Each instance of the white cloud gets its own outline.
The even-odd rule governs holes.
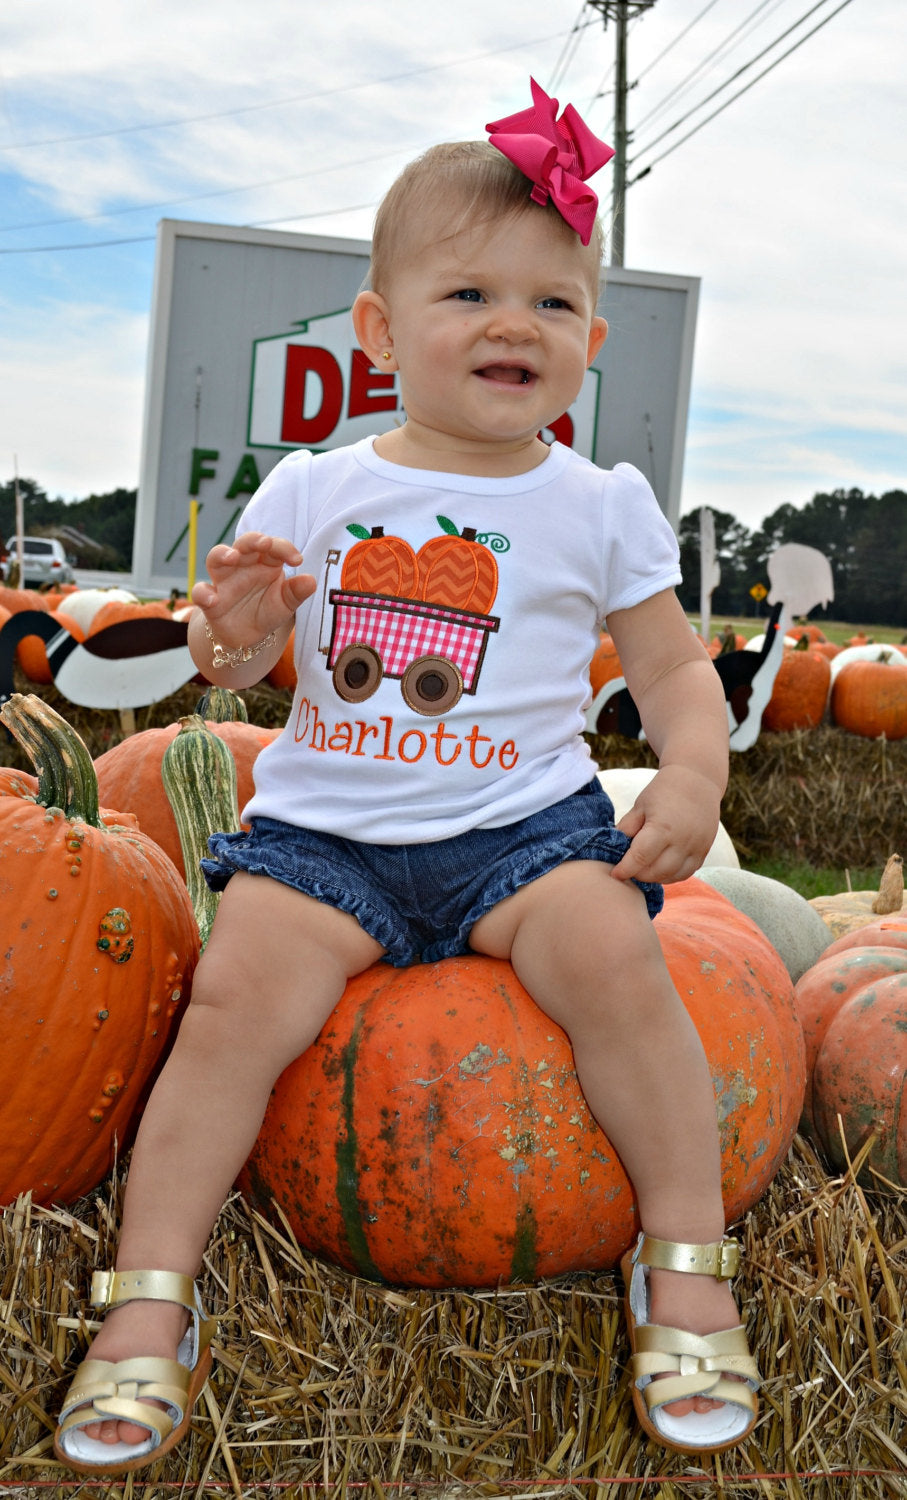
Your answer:
[[[256,223],[365,239],[374,204],[404,160],[431,140],[481,134],[485,119],[525,105],[529,71],[546,87],[577,16],[577,0],[502,0],[494,7],[463,0],[454,10],[403,0],[300,7],[297,0],[261,0],[251,14],[246,0],[156,0],[151,6],[124,6],[121,0],[6,0],[0,166],[10,169],[2,225],[108,212],[109,218],[0,234],[0,247],[149,235],[160,216]],[[902,0],[877,0],[871,9],[852,3],[752,89],[665,159],[627,195],[627,265],[702,277],[684,508],[711,502],[752,525],[782,502],[804,503],[816,490],[852,484],[870,491],[907,484],[903,269],[907,247],[901,144],[907,41]],[[45,488],[75,494],[136,482],[150,282],[145,258],[88,252],[1,259],[0,441]],[[726,0],[703,15],[700,0],[655,5],[630,31],[630,118],[638,167],[673,144],[703,116],[694,115],[648,152],[646,145],[806,10],[800,0],[780,0],[735,48],[647,124],[643,117],[754,11],[750,0]],[[596,23],[583,31],[558,97],[575,102],[599,133],[609,137],[614,33]],[[118,135],[50,147],[25,147],[24,142],[107,130]],[[773,60],[769,55],[705,109],[714,109]],[[784,47],[835,8],[831,0]]]
[[[72,499],[136,484],[139,465],[148,317],[113,311],[99,305],[45,304],[39,321],[8,307],[3,308],[3,336],[0,342],[0,388],[4,391],[0,424],[0,472],[11,467],[15,454],[20,475],[34,479],[49,495]]]

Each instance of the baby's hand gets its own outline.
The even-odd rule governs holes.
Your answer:
[[[315,578],[308,574],[286,575],[285,568],[297,568],[303,561],[302,555],[288,539],[252,532],[242,534],[233,545],[216,545],[206,559],[210,581],[196,583],[192,591],[192,601],[201,608],[221,643],[228,648],[260,640],[286,624],[300,604],[314,592],[317,586]]]
[[[669,764],[659,771],[638,796],[632,809],[619,820],[617,827],[633,839],[631,847],[611,873],[622,880],[635,879],[667,883],[684,880],[700,867],[715,837],[720,815],[720,794],[711,779],[688,767]]]

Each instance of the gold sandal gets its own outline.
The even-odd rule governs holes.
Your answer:
[[[100,1474],[131,1471],[160,1459],[182,1438],[189,1426],[192,1410],[209,1374],[212,1360],[210,1344],[216,1328],[215,1320],[206,1318],[193,1279],[177,1272],[157,1271],[95,1272],[92,1279],[91,1305],[105,1310],[140,1298],[182,1305],[190,1314],[190,1324],[179,1346],[177,1361],[158,1357],[138,1357],[113,1363],[89,1358],[80,1365],[65,1398],[54,1443],[55,1456],[68,1467],[81,1473]],[[137,1443],[104,1443],[83,1433],[87,1425],[107,1420],[127,1421],[148,1428],[148,1437]],[[147,1405],[148,1400],[163,1402],[165,1409]]]
[[[675,1243],[640,1234],[636,1247],[622,1258],[621,1269],[626,1289],[625,1308],[632,1355],[633,1402],[640,1425],[652,1440],[682,1452],[717,1452],[737,1445],[752,1431],[758,1417],[758,1403],[754,1394],[761,1382],[756,1364],[751,1357],[743,1325],[705,1336],[648,1323],[648,1267],[713,1276],[720,1281],[730,1279],[739,1267],[740,1245],[731,1238],[705,1245]],[[708,1411],[676,1416],[663,1409],[667,1404],[701,1395],[724,1404]]]

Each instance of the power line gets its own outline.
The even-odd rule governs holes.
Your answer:
[[[713,120],[732,104],[737,99],[754,87],[756,83],[760,81],[770,73],[782,62],[825,26],[836,15],[852,2],[852,0],[841,0],[841,3],[827,16],[795,43],[785,52],[780,55],[777,59],[723,104],[718,109],[714,111],[678,141],[652,160],[646,167],[628,182],[627,186],[631,186],[649,173],[655,165],[673,152],[699,132],[702,128]],[[813,6],[811,10],[815,10],[818,6]],[[820,3],[825,3],[825,0],[820,0]],[[797,24],[801,24],[804,17]],[[786,31],[783,35],[790,34]],[[740,73],[734,75],[736,78]],[[696,107],[701,109],[702,105]],[[811,11],[805,14],[811,14]],[[675,125],[672,129],[677,128]]]
[[[355,167],[385,160],[392,155],[421,148],[425,144],[420,142],[418,146],[413,145],[394,147],[392,151],[384,150],[373,155],[317,167],[305,172],[233,187],[195,192],[184,196],[146,204],[135,204],[120,208],[103,210],[97,213],[72,215],[63,218],[0,226],[0,233],[4,233],[105,219],[130,213],[148,212],[233,194],[257,191],[264,188],[305,180],[314,176],[343,171]]]
[[[573,26],[566,38],[546,86],[546,92],[552,94],[559,88],[576,53],[582,31],[589,25],[593,24],[592,20],[582,23],[582,18],[586,8],[586,0],[582,0],[581,7]]]
[[[0,256],[85,250],[89,250],[134,244],[153,243],[157,237],[152,234],[106,240],[99,240],[60,245],[45,245],[22,247],[0,247]],[[274,219],[250,222],[242,225],[229,227],[252,228],[264,228],[277,224],[296,222],[302,220],[337,217],[347,213],[373,208],[377,204],[375,199],[368,202],[331,209],[321,209],[297,215],[283,215]]]
[[[708,0],[702,11],[688,23],[649,65],[638,74],[635,83],[639,83],[664,57],[670,53],[673,49],[718,2],[718,0]]]
[[[677,129],[696,113],[703,108],[776,47],[782,41],[796,30],[815,12],[827,4],[829,0],[815,0],[814,4],[751,59],[740,67],[721,84],[697,103],[669,127],[639,149],[639,156],[651,148]]]
[[[469,65],[496,56],[555,40],[564,34],[560,31],[547,36],[436,64],[377,79],[370,79],[312,93],[290,96],[280,99],[242,106],[228,110],[73,135],[0,145],[0,152],[11,152],[53,145],[71,144],[141,132],[167,128],[176,128],[190,124],[207,122],[324,98],[392,83],[396,83],[436,71]]]
[[[758,16],[770,5],[769,14],[786,0],[761,0],[754,10],[726,35],[716,47],[696,64],[694,68],[637,122],[637,129],[662,112],[674,98],[687,91],[697,77],[717,59],[733,47],[735,37],[742,41],[742,34],[756,23]]]

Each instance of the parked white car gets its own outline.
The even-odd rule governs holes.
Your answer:
[[[73,570],[61,542],[54,538],[37,538],[25,536],[23,540],[24,562],[21,581],[23,585],[33,584],[37,585],[70,583],[74,581]],[[17,559],[16,538],[10,538],[10,555],[1,564],[3,580],[7,580],[12,565]]]

